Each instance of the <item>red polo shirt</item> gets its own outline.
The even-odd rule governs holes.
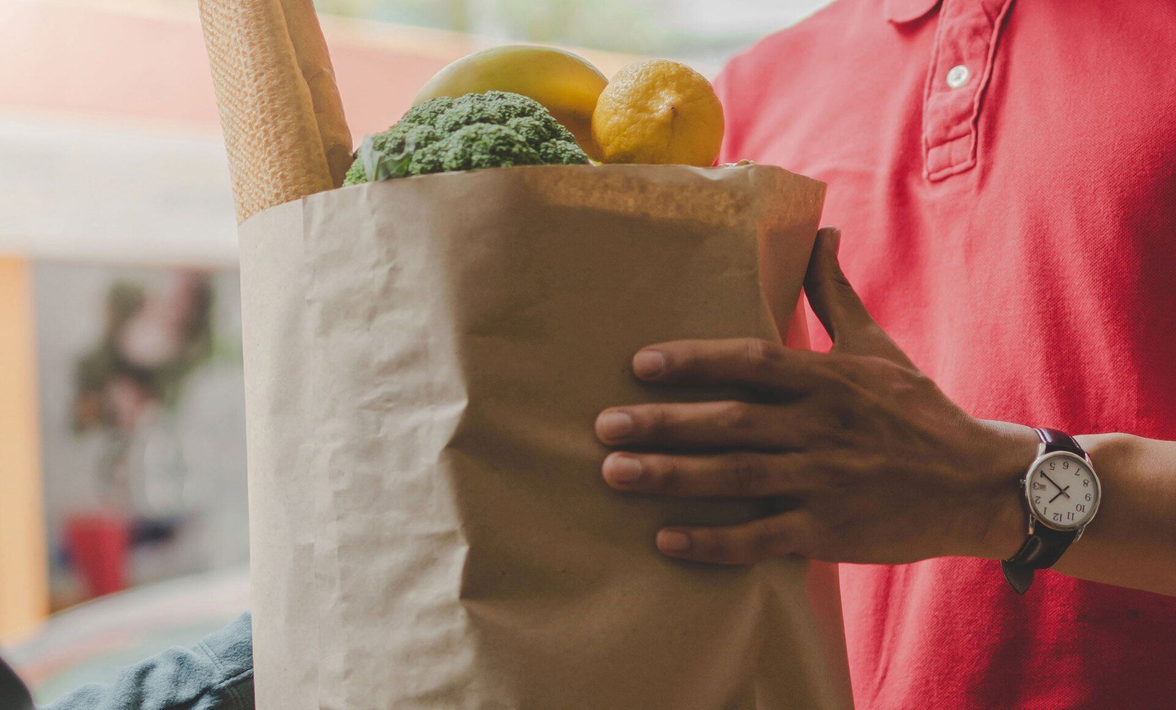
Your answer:
[[[729,118],[724,160],[745,158],[786,167],[828,182],[825,222],[843,228],[842,265],[876,319],[954,400],[975,416],[1087,433],[1117,431],[1176,441],[1176,157],[1176,1],[1163,0],[840,0],[799,25],[769,37],[732,61],[717,84]],[[1026,597],[1014,595],[994,562],[948,557],[900,567],[843,565],[843,603],[855,698],[859,708],[1176,708],[1176,599],[1086,582],[1042,572]]]

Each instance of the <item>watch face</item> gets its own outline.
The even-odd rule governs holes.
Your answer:
[[[1088,464],[1078,456],[1062,452],[1045,455],[1037,461],[1028,479],[1027,490],[1029,502],[1037,517],[1051,527],[1062,529],[1076,529],[1088,523],[1094,515],[1099,502],[1100,484]]]

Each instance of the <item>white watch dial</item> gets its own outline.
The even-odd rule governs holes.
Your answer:
[[[1029,502],[1037,518],[1046,522],[1049,526],[1064,529],[1076,529],[1088,523],[1092,518],[1099,503],[1100,487],[1098,480],[1088,464],[1079,457],[1062,452],[1057,452],[1038,459],[1028,477],[1027,490]]]

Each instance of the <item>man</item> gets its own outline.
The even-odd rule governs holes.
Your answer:
[[[786,553],[868,565],[842,566],[843,604],[855,701],[859,708],[1171,708],[1176,690],[1176,600],[1153,593],[1176,594],[1176,445],[1104,431],[1176,441],[1176,212],[1176,6],[1168,0],[840,0],[799,25],[769,37],[731,62],[718,83],[729,122],[724,160],[746,158],[783,166],[828,182],[825,220],[842,226],[844,277],[837,264],[837,232],[821,231],[806,287],[812,310],[832,336],[833,354],[803,353],[746,341],[658,344],[634,357],[634,370],[652,383],[733,384],[775,397],[776,404],[653,405],[609,410],[596,423],[599,437],[619,449],[604,464],[604,478],[617,489],[643,494],[782,497],[786,512],[736,529],[661,531],[656,542],[667,555],[710,562],[743,563]],[[1039,437],[1026,425],[1059,429],[1077,436],[1102,484],[1101,506],[1082,537],[1045,530],[1055,571],[1038,573],[1024,597],[1013,591],[996,560],[1012,559],[1027,541],[1027,500],[1018,485],[1037,455]],[[1053,515],[1087,515],[1091,483],[1075,464],[1068,481],[1033,478],[1042,506],[1067,504]],[[1011,566],[1013,581],[1024,589],[1028,569],[1051,560]]]
[[[729,123],[725,157],[778,164],[830,183],[825,216],[845,229],[844,274],[838,263],[839,231],[821,230],[806,282],[807,299],[834,343],[828,356],[749,341],[657,344],[634,356],[634,370],[651,384],[679,382],[741,386],[774,403],[655,405],[608,410],[597,421],[598,436],[619,449],[603,465],[605,481],[636,494],[777,497],[783,513],[733,529],[663,530],[656,541],[666,555],[717,563],[741,563],[787,553],[870,565],[842,567],[843,602],[855,700],[859,708],[1167,708],[1176,694],[1176,598],[1176,555],[1176,444],[1098,432],[1119,431],[1176,441],[1176,365],[1176,158],[1176,4],[1166,0],[941,0],[841,0],[800,25],[768,38],[730,63],[719,83]],[[1036,458],[1040,438],[1027,425],[1065,429],[1089,455],[1098,479],[1088,476],[1065,438],[1050,438],[1070,479],[1044,475],[1041,491],[1081,519],[1100,479],[1102,500],[1083,537],[1038,525],[1026,559],[1027,502],[1017,486]],[[235,651],[224,664],[217,650],[248,645],[247,617],[185,659],[206,681],[181,693],[187,708],[251,707],[248,666]],[[153,659],[108,688],[90,688],[58,708],[169,707],[171,659]],[[1014,558],[1009,578],[1028,593],[1018,596],[994,560]],[[1061,553],[1053,572],[1028,573]]]

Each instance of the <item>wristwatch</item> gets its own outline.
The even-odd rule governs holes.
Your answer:
[[[1078,540],[1097,512],[1101,496],[1101,486],[1089,456],[1072,436],[1054,429],[1036,428],[1036,432],[1041,440],[1036,458],[1021,481],[1028,513],[1028,532],[1025,542],[1014,556],[1000,563],[1006,579],[1018,594],[1024,594],[1032,583],[1035,570],[1048,568],[1055,564],[1069,546]]]

